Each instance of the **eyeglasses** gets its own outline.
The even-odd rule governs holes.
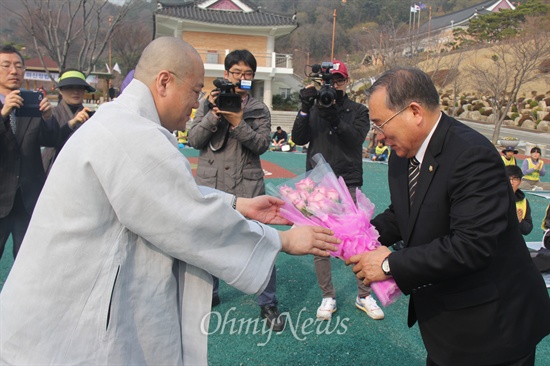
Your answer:
[[[13,66],[15,68],[17,72],[19,72],[25,70],[25,67],[20,63],[13,63],[15,64],[9,63],[2,63],[1,65],[0,63],[0,68],[4,70],[9,72]]]
[[[509,178],[511,182],[520,182],[521,180],[521,178],[517,177],[511,177]]]
[[[334,80],[333,81],[334,85],[339,87],[343,85],[347,82],[348,79],[336,79]]]
[[[205,94],[202,90],[197,91],[193,85],[189,82],[188,81],[183,79],[173,72],[169,71],[169,72],[177,78],[185,83],[190,86],[192,91],[197,94],[197,100],[201,100]]]
[[[372,121],[370,122],[371,126],[376,132],[384,134],[384,132],[383,127],[393,119],[408,108],[409,106],[410,108],[410,104],[409,104],[397,112],[380,125],[379,126],[377,125],[373,122]]]
[[[228,69],[228,73],[229,73],[234,77],[238,79],[240,79],[244,76],[245,79],[248,80],[253,78],[254,76],[254,72],[250,71],[241,72],[239,71],[229,71]]]

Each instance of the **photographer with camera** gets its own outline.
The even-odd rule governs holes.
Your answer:
[[[41,159],[41,146],[55,146],[59,138],[59,127],[51,108],[49,100],[40,92],[32,92],[20,90],[24,79],[25,69],[24,59],[18,51],[11,45],[0,46],[0,259],[3,253],[5,244],[11,233],[13,242],[13,256],[16,257],[28,227],[30,219],[46,178]],[[25,99],[26,95],[33,99]]]
[[[356,188],[361,188],[363,183],[362,152],[362,147],[370,127],[368,109],[364,105],[351,101],[346,94],[346,89],[349,83],[349,77],[346,65],[342,61],[335,60],[331,62],[324,62],[320,65],[312,65],[312,71],[308,76],[314,80],[321,80],[322,84],[319,91],[312,85],[300,90],[301,108],[295,120],[292,131],[292,139],[296,144],[301,145],[309,144],[307,152],[306,168],[307,172],[313,168],[311,159],[316,153],[321,153],[336,175],[343,177],[352,197],[355,201]],[[332,282],[330,258],[324,258],[315,256],[314,261],[318,283],[323,293],[322,305],[317,309],[317,318],[321,320],[330,320],[332,315],[336,310],[336,293]],[[356,279],[358,288],[358,296],[356,300],[356,307],[366,312],[368,316],[374,319],[384,319],[384,313],[371,295],[371,289]]]
[[[271,138],[271,116],[267,106],[254,98],[249,94],[257,65],[255,57],[247,50],[234,50],[227,55],[224,62],[224,80],[215,80],[214,84],[217,88],[201,102],[194,119],[188,131],[188,140],[190,146],[200,150],[196,179],[197,184],[210,187],[245,198],[250,198],[265,194],[264,175],[259,156],[269,149]],[[276,283],[276,270],[274,266],[268,286],[258,298],[258,303],[261,309],[260,317],[267,319],[267,324],[275,331],[283,331],[285,323],[277,308]],[[219,279],[214,276],[213,307],[221,302],[218,293]]]
[[[57,120],[61,130],[61,136],[56,146],[45,148],[42,152],[42,160],[46,174],[48,174],[54,161],[64,144],[77,129],[94,114],[88,107],[84,107],[83,103],[86,91],[92,93],[96,90],[86,82],[86,77],[82,71],[75,69],[69,68],[60,75],[57,85],[57,87],[62,98],[56,107],[53,108],[53,114]]]

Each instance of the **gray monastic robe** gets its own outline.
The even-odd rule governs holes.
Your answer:
[[[0,296],[0,364],[78,364],[171,365],[207,363],[207,335],[211,297],[211,273],[244,292],[262,293],[282,244],[277,230],[247,219],[229,206],[232,196],[212,189],[199,189],[194,182],[189,162],[178,150],[176,139],[160,123],[151,94],[142,82],[134,80],[119,98],[100,107],[94,118],[81,127],[69,140],[58,157],[40,197],[20,252]]]

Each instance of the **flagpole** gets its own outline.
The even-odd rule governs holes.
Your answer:
[[[332,38],[332,42],[331,57],[331,61],[335,60],[334,59],[334,50],[335,32],[336,22],[337,12],[335,8],[334,10],[333,17],[333,21]]]

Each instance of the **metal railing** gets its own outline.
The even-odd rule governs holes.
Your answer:
[[[293,68],[293,62],[292,64],[293,54],[287,54],[271,52],[272,53],[254,53],[255,59],[256,57],[258,67],[277,68]],[[232,50],[226,49],[197,49],[198,52],[205,64],[213,64],[224,65],[225,56]]]

